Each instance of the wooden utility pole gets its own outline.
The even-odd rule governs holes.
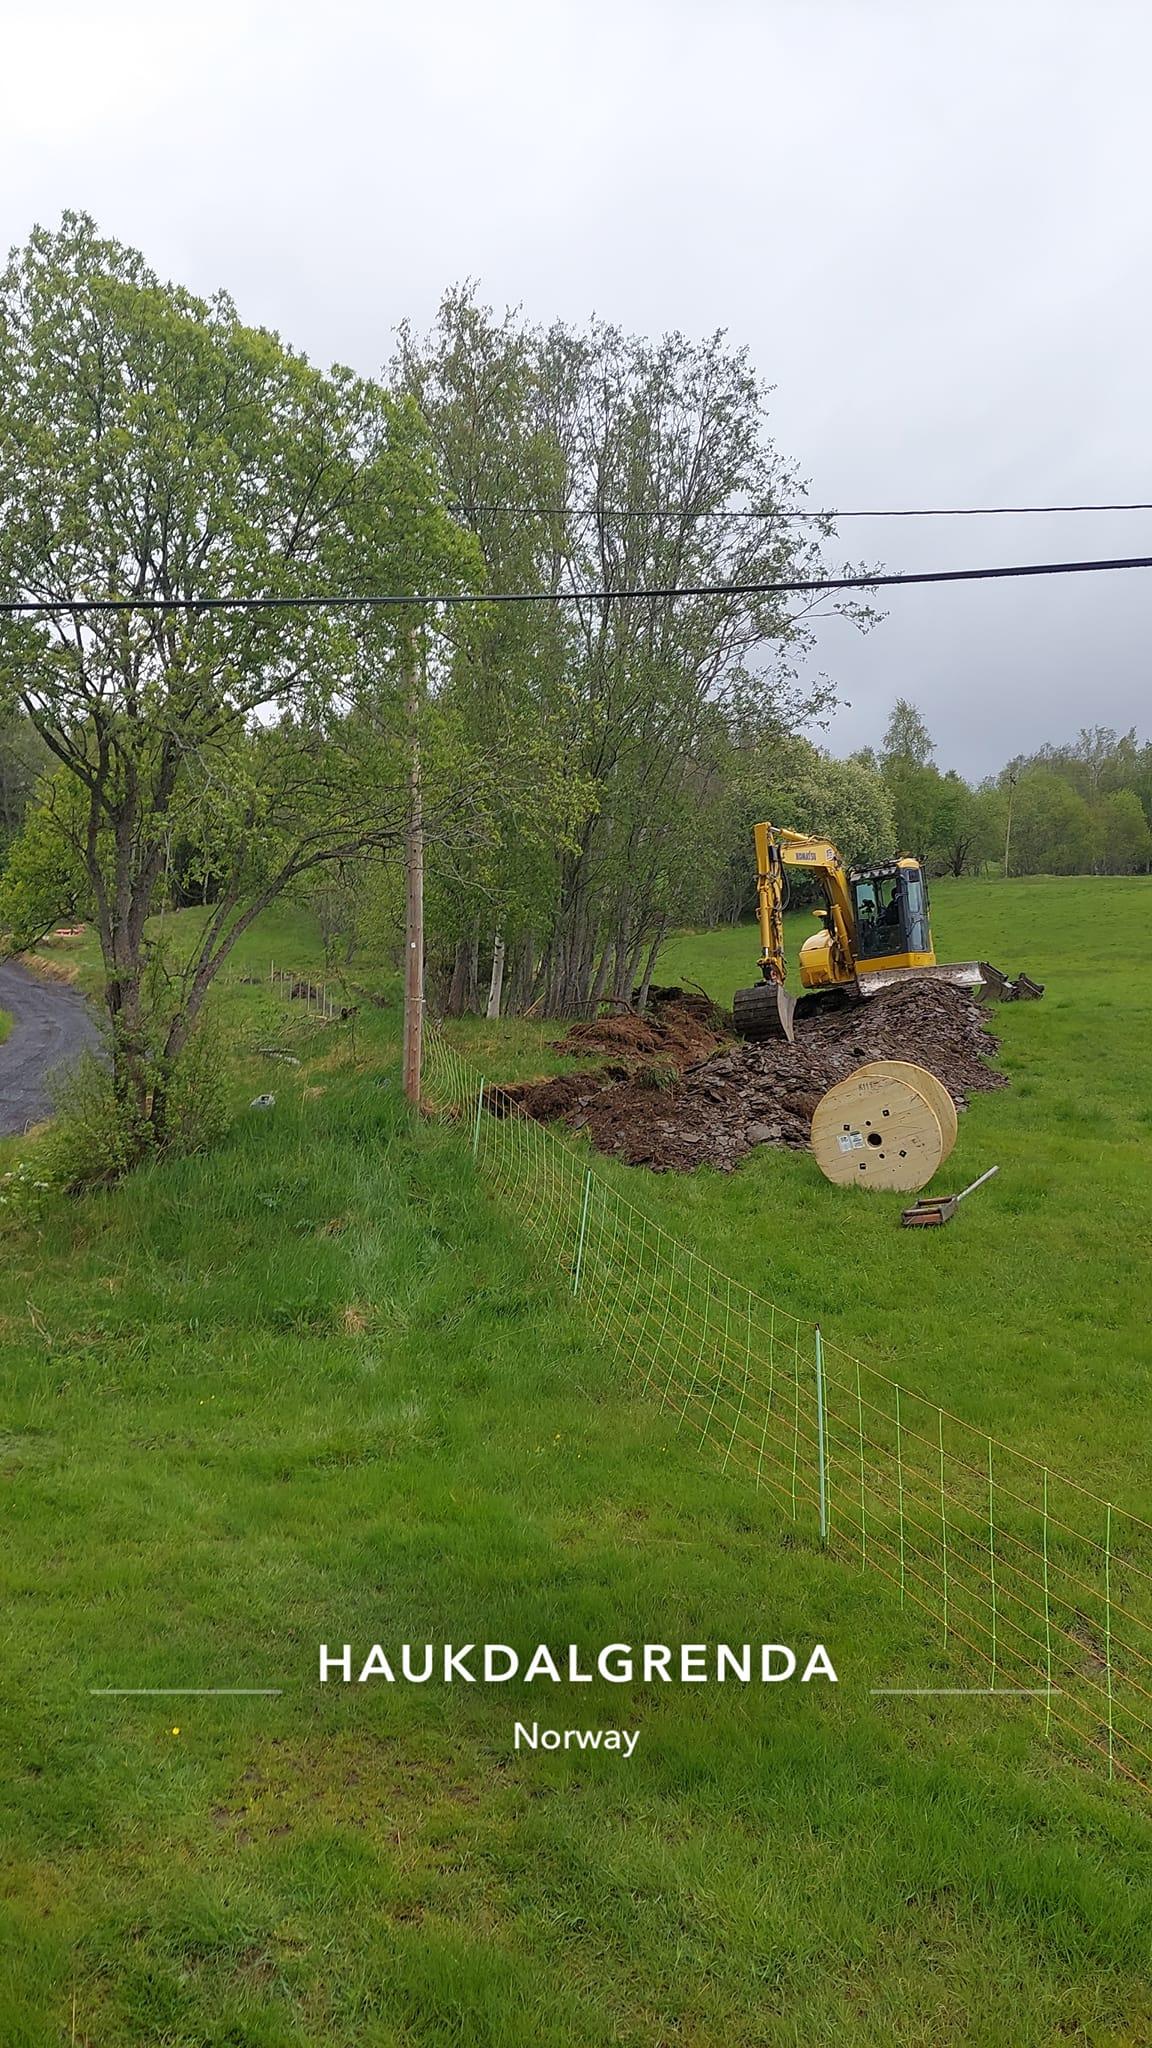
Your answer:
[[[1018,771],[1010,770],[1008,784],[1008,801],[1004,855],[1003,872],[1006,879],[1009,874],[1010,846],[1013,802],[1016,785],[1018,778]]]
[[[421,1096],[424,978],[423,891],[424,849],[419,731],[419,713],[421,700],[418,633],[412,632],[412,663],[410,672],[409,707],[411,757],[410,768],[410,797],[407,836],[407,896],[404,1019],[404,1086],[407,1099],[418,1109]]]

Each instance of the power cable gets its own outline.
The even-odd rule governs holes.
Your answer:
[[[755,597],[1000,580],[1152,568],[1152,555],[937,571],[884,573],[730,584],[724,583],[646,588],[476,593],[347,593],[294,597],[118,598],[17,599],[0,601],[0,615],[21,615],[195,612],[458,606],[468,604],[516,604],[648,601],[721,596]]]
[[[832,509],[782,508],[760,509],[738,508],[700,509],[672,506],[649,511],[620,507],[537,505],[465,504],[458,500],[449,508],[462,514],[509,515],[617,520],[646,519],[736,520],[770,522],[777,519],[810,522],[860,520],[1018,516],[1136,512],[1152,511],[1152,502],[1117,502],[912,508]]]

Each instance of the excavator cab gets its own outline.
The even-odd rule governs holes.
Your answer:
[[[855,923],[855,952],[857,960],[875,966],[927,967],[934,964],[926,883],[919,863],[907,857],[874,868],[850,871],[848,878]]]

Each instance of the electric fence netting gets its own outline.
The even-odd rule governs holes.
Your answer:
[[[1109,1773],[1152,1784],[1152,1527],[990,1436],[827,1341],[819,1330],[712,1267],[644,1214],[575,1148],[526,1114],[431,1027],[425,1040],[424,1103],[467,1133],[478,1170],[535,1241],[547,1262],[566,1273],[572,1294],[642,1393],[676,1414],[676,1429],[765,1494],[781,1515],[815,1528],[838,1560],[886,1579],[892,1597],[929,1616],[950,1659],[981,1690],[1032,1695],[1047,1732],[1103,1759]]]

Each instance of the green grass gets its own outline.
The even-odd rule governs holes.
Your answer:
[[[1149,1244],[1147,1150],[1152,1123],[1152,878],[935,882],[932,893],[935,945],[939,959],[985,958],[1047,984],[1042,1002],[988,1007],[1009,1089],[973,1095],[940,1183],[960,1187],[994,1163],[1001,1171],[943,1232],[912,1235],[897,1228],[903,1195],[848,1196],[824,1182],[807,1155],[761,1148],[734,1174],[652,1175],[600,1160],[600,1170],[657,1220],[705,1257],[804,1319],[820,1319],[829,1337],[969,1420],[1152,1519],[1152,1501],[1141,1440],[1131,1419],[1148,1411],[1152,1357],[1144,1337]],[[757,933],[747,926],[680,935],[664,949],[659,978],[697,983],[723,1003],[756,975]],[[555,1071],[568,1064],[550,1049],[557,1028],[519,1022],[497,1028],[478,1020],[452,1027],[461,1049],[495,1080]],[[792,955],[814,923],[801,915],[787,920]]]
[[[995,1163],[1000,1176],[970,1199],[948,1231],[912,1237],[894,1227],[903,1196],[849,1200],[822,1181],[804,1155],[757,1156],[738,1177],[661,1181],[657,1198],[671,1224],[729,1268],[733,1262],[799,1313],[822,1317],[830,1335],[972,1421],[1152,1519],[1152,1499],[1137,1419],[1149,1414],[1151,1356],[1147,1345],[1148,1143],[1152,1125],[1152,881],[1145,879],[935,883],[932,916],[939,959],[987,958],[1011,972],[1025,969],[1047,986],[1042,1002],[988,1007],[1010,1088],[972,1097],[942,1179],[959,1187]],[[722,999],[749,974],[748,931],[680,938],[668,950],[661,972],[696,978]],[[785,1246],[760,1221],[790,1196],[792,1223]]]
[[[3,1777],[0,2038],[6,2047],[323,2048],[648,2048],[656,2044],[1125,2044],[1152,2039],[1152,1837],[1145,1804],[1046,1748],[1024,1709],[876,1703],[868,1691],[926,1654],[916,1620],[779,1521],[743,1483],[700,1462],[664,1412],[637,1399],[473,1175],[456,1132],[412,1124],[399,1096],[392,1009],[361,1011],[355,1063],[261,984],[223,991],[215,1025],[233,1067],[237,1122],[221,1150],[48,1211],[0,1255]],[[1139,1506],[1147,1396],[1137,1255],[1145,1237],[1141,1151],[1150,1115],[1148,884],[1097,883],[937,889],[938,951],[1025,965],[1050,987],[1044,1003],[1002,1013],[1012,1090],[978,1099],[962,1123],[957,1172],[999,1159],[1002,1174],[949,1231],[918,1241],[895,1229],[895,1201],[839,1196],[801,1156],[760,1153],[735,1177],[611,1175],[694,1245],[966,1413]],[[838,1689],[591,1686],[525,1698],[498,1687],[319,1687],[316,1647],[328,1643],[760,1640],[827,1643],[842,1677]],[[635,1757],[514,1755],[514,1719],[641,1729]],[[751,965],[748,931],[678,939],[665,967],[729,994]],[[471,1025],[456,1034],[496,1074],[554,1065],[541,1027]],[[91,1686],[282,1686],[276,1700],[103,1700]],[[290,914],[245,947],[244,972],[305,960],[308,926]],[[274,1042],[298,1052],[300,1069],[259,1055]],[[266,1087],[279,1098],[266,1115],[245,1106]]]
[[[8,1037],[12,1027],[12,1019],[9,1013],[0,1008],[0,1044],[3,1044]]]

